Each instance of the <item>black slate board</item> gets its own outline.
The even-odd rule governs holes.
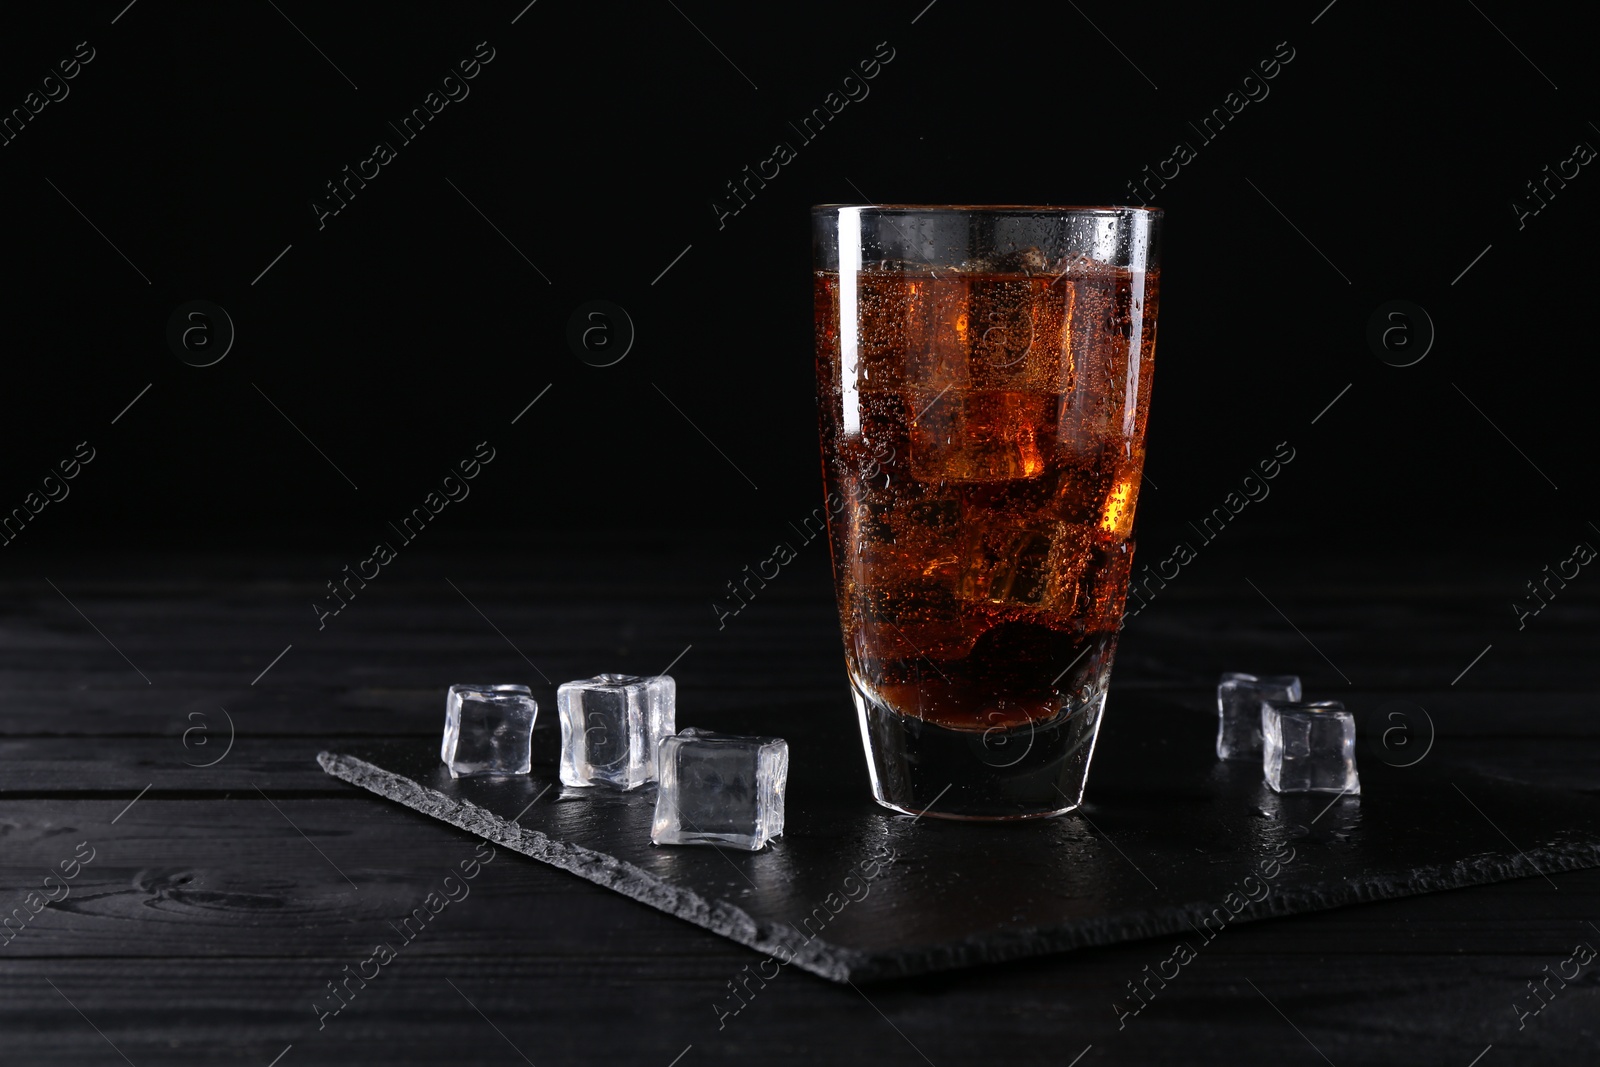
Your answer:
[[[744,714],[737,723],[705,721],[680,709],[679,723],[786,736],[792,745],[786,836],[758,854],[703,847],[654,847],[648,839],[655,787],[628,793],[565,789],[555,777],[549,719],[537,730],[533,774],[512,780],[450,779],[431,741],[373,742],[318,756],[328,773],[834,981],[871,981],[1175,933],[1197,952],[1232,923],[1600,865],[1600,800],[1429,763],[1394,769],[1361,751],[1361,797],[1277,796],[1263,784],[1259,765],[1214,760],[1214,717],[1148,695],[1112,693],[1082,812],[1047,820],[983,825],[895,815],[868,799],[856,727],[847,717]],[[1174,950],[1166,944],[1152,954],[1152,966]]]

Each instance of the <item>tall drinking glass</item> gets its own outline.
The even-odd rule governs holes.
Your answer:
[[[1134,510],[1140,486],[1157,316],[1160,210],[1128,207],[825,205],[813,209],[815,314],[821,441],[834,572],[849,674],[876,800],[900,812],[990,820],[1047,816],[1071,810],[1080,802],[1097,734],[1129,580]]]

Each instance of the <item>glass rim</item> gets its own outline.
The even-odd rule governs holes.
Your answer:
[[[848,209],[885,211],[890,212],[967,214],[1004,213],[1110,215],[1137,212],[1153,215],[1164,215],[1164,209],[1153,206],[1131,205],[1060,205],[1004,204],[978,205],[972,204],[854,203],[824,203],[811,206],[811,212],[815,214],[830,213]]]

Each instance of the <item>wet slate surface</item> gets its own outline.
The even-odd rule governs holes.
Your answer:
[[[741,729],[787,736],[792,748],[786,836],[759,854],[704,847],[658,848],[648,841],[654,786],[628,794],[563,788],[554,774],[554,734],[547,720],[536,733],[534,773],[516,780],[452,780],[438,759],[436,744],[415,740],[354,742],[318,757],[328,773],[834,981],[867,982],[1176,933],[1198,953],[1226,925],[1600,865],[1600,798],[1496,778],[1438,763],[1392,768],[1363,751],[1361,797],[1276,796],[1262,783],[1259,765],[1216,762],[1212,753],[1214,722],[1191,701],[1114,687],[1083,810],[1063,817],[1020,824],[982,825],[896,816],[867,799],[857,731],[847,716],[742,713]],[[679,723],[720,727],[718,716],[680,708]]]

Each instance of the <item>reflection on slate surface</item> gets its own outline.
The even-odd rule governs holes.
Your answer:
[[[537,731],[532,776],[507,780],[451,779],[433,744],[418,741],[362,743],[318,758],[328,773],[656,907],[832,980],[869,981],[1173,933],[1197,943],[1229,923],[1600,865],[1600,800],[1431,764],[1395,769],[1370,758],[1362,764],[1362,797],[1278,796],[1265,785],[1256,763],[1219,763],[1214,756],[1215,719],[1149,695],[1112,693],[1083,813],[1016,824],[980,825],[894,815],[868,799],[857,730],[845,715],[782,716],[753,713],[707,726],[788,737],[792,752],[786,835],[758,854],[706,847],[656,847],[648,840],[655,787],[629,792],[565,788],[557,782],[550,732]]]

